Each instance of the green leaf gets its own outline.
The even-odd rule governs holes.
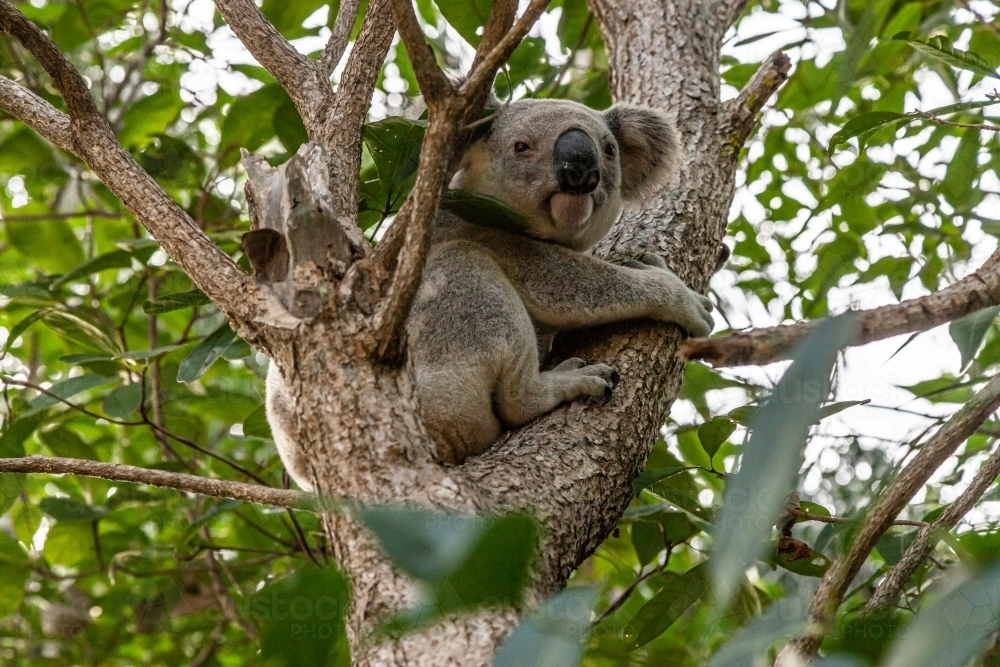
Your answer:
[[[41,411],[29,416],[22,416],[7,424],[2,436],[0,436],[0,458],[16,458],[25,456],[24,442],[45,420],[46,414]]]
[[[455,569],[481,534],[485,524],[475,516],[453,516],[434,512],[390,507],[367,507],[360,510],[361,517],[366,525],[379,539],[386,553],[398,567],[414,577],[430,581],[439,580]]]
[[[485,24],[490,12],[492,0],[448,0],[437,3],[438,9],[452,27],[472,46],[478,46],[481,38],[478,32]]]
[[[32,299],[51,300],[52,296],[49,292],[47,285],[40,283],[23,283],[19,284],[10,284],[0,285],[0,295],[13,299],[25,298]]]
[[[712,561],[714,590],[721,604],[726,605],[747,565],[766,549],[771,529],[783,509],[788,493],[794,489],[795,480],[803,461],[803,452],[810,426],[817,421],[821,402],[826,399],[830,389],[830,375],[840,349],[849,344],[857,329],[857,319],[850,314],[825,320],[792,352],[793,362],[754,418],[750,428],[751,434],[743,454],[739,472],[727,480],[722,511],[718,517]]]
[[[60,427],[50,430],[43,430],[38,432],[38,437],[45,446],[56,456],[79,459],[96,459],[94,449],[88,445],[75,433],[64,427]]]
[[[92,322],[72,312],[54,309],[43,309],[42,317],[49,329],[70,342],[78,346],[107,353],[116,354],[120,352],[120,348],[105,331]]]
[[[187,383],[193,382],[202,376],[209,368],[223,353],[236,338],[236,334],[230,327],[228,323],[224,323],[195,346],[181,362],[178,368],[177,378],[178,382]]]
[[[801,511],[818,516],[824,516],[828,517],[831,516],[830,512],[825,506],[815,503],[807,501],[800,501],[799,506]]]
[[[357,510],[360,517],[376,536],[385,551],[397,566],[413,576],[431,584],[428,598],[419,607],[402,612],[390,623],[389,630],[395,632],[422,624],[438,616],[482,605],[517,605],[529,580],[537,537],[537,526],[532,518],[522,513],[485,518],[388,507],[364,507]]]
[[[910,530],[891,530],[885,533],[879,541],[876,547],[885,562],[891,567],[895,566],[912,543],[916,537],[918,530],[912,529]]]
[[[413,184],[413,177],[417,170],[421,145],[426,128],[426,121],[413,120],[398,116],[393,116],[374,123],[365,124],[363,135],[364,142],[374,162],[378,180],[387,197],[395,201],[379,202],[389,208],[393,202],[398,206]]]
[[[782,598],[770,606],[767,610],[712,656],[706,667],[744,667],[757,664],[757,660],[766,649],[777,640],[789,638],[805,628],[810,591],[807,595]]]
[[[873,111],[856,116],[850,120],[837,132],[831,137],[828,148],[831,152],[838,144],[845,143],[850,139],[860,135],[869,133],[900,121],[910,122],[916,119],[910,115],[885,111]]]
[[[930,604],[923,606],[906,633],[895,642],[885,663],[886,667],[964,667],[985,648],[987,639],[995,633],[1000,615],[1000,599],[995,592],[1000,589],[1000,564],[995,561],[966,578],[952,575],[949,583],[957,584]]]
[[[864,400],[843,401],[831,403],[820,408],[817,422],[839,413],[849,408],[860,405],[866,405],[870,403],[872,399],[862,399]]]
[[[245,148],[249,151],[254,151],[276,136],[275,123],[278,112],[289,98],[286,92],[278,84],[268,84],[258,90],[240,98],[233,102],[228,113],[222,123],[219,147],[221,169],[232,166],[239,160],[239,148]]]
[[[937,59],[955,68],[972,71],[983,76],[993,78],[1000,78],[997,72],[981,57],[974,52],[955,49],[948,37],[941,35],[935,36],[925,40],[913,37],[908,30],[894,35],[893,40],[905,41],[922,53]]]
[[[590,615],[597,596],[590,587],[569,587],[550,598],[533,614],[521,623],[518,627],[501,645],[492,663],[493,667],[575,667],[579,665],[583,651],[582,643],[590,627]]]
[[[690,467],[681,467],[673,466],[671,467],[659,468],[650,470],[646,470],[639,474],[632,483],[633,493],[636,497],[640,494],[642,490],[654,483],[671,476],[692,468]]]
[[[630,535],[632,544],[640,565],[644,566],[653,561],[656,557],[666,546],[660,526],[656,523],[644,521],[634,521],[630,528]]]
[[[271,581],[251,597],[246,616],[261,629],[260,658],[267,667],[278,665],[285,667],[331,667],[350,664],[344,620],[349,600],[349,582],[345,576],[333,568],[320,569],[308,567]]]
[[[707,588],[705,564],[701,564],[682,574],[667,572],[657,577],[662,586],[657,594],[639,609],[626,628],[624,637],[626,646],[632,650],[642,647],[662,634],[690,607],[700,598]]]
[[[965,369],[975,357],[988,330],[1000,311],[1000,306],[995,306],[977,311],[952,322],[949,326],[949,333],[961,353],[961,368]]]
[[[0,356],[6,355],[17,340],[30,326],[44,317],[46,313],[45,308],[32,313],[16,323],[10,330],[9,334],[0,354]]]
[[[107,508],[89,505],[69,498],[47,497],[40,501],[39,506],[46,514],[58,521],[93,521],[102,518],[107,512]]]
[[[68,282],[105,270],[127,268],[131,267],[132,255],[124,250],[115,250],[105,254],[95,257],[61,276],[52,282],[50,289],[55,289]]]
[[[142,148],[156,135],[161,134],[173,123],[184,107],[178,91],[172,88],[163,88],[152,94],[143,98],[131,105],[122,117],[121,124],[122,128],[118,134],[119,142],[127,148]]]
[[[247,416],[243,422],[243,432],[244,436],[261,438],[269,440],[273,438],[266,414],[266,406],[262,405]]]
[[[735,430],[737,425],[735,421],[727,417],[715,417],[711,420],[698,426],[698,436],[702,447],[708,455],[711,460],[718,451],[721,446]]]
[[[773,549],[769,557],[768,562],[798,575],[812,577],[823,577],[830,565],[830,560],[822,553],[812,548],[810,557],[791,560],[790,554],[780,553]]]
[[[102,408],[105,414],[112,418],[123,420],[138,410],[142,401],[143,388],[142,383],[134,383],[118,387],[109,393],[105,398]]]
[[[442,198],[441,208],[450,212],[468,222],[473,224],[505,230],[517,233],[521,233],[530,229],[527,219],[521,214],[494,197],[466,190],[454,189],[446,192]]]
[[[28,554],[18,541],[3,531],[0,531],[0,568],[4,576],[0,576],[0,620],[12,614],[18,609],[25,593],[25,585],[30,574]]]
[[[669,484],[669,480],[665,480],[650,485],[649,489],[653,492],[666,500],[676,507],[689,513],[702,520],[710,523],[714,521],[713,512],[703,506],[694,498]]]
[[[748,426],[751,422],[758,409],[759,406],[747,405],[738,407],[730,411],[727,415],[730,419],[743,426]]]
[[[29,410],[21,416],[25,417],[34,414],[62,402],[58,399],[69,399],[78,394],[108,383],[114,380],[114,378],[91,374],[85,374],[57,382],[46,390],[55,396],[47,394],[41,394],[29,402]]]

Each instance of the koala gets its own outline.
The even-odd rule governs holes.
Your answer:
[[[442,462],[457,464],[486,450],[504,430],[524,425],[567,401],[607,402],[620,380],[618,372],[607,365],[569,358],[548,371],[540,368],[550,335],[557,332],[640,318],[678,324],[692,336],[707,336],[713,327],[711,300],[691,290],[667,268],[663,258],[651,254],[617,265],[594,257],[587,252],[610,231],[623,209],[662,187],[678,170],[681,153],[675,129],[662,111],[620,103],[601,113],[572,101],[524,100],[499,108],[488,132],[468,148],[450,185],[497,198],[526,217],[527,229],[520,231],[475,224],[441,210],[436,220],[432,245],[407,325],[408,355],[415,378],[424,422]],[[267,412],[276,443],[289,474],[304,488],[310,488],[304,462],[288,437],[292,407],[274,366],[268,373]]]

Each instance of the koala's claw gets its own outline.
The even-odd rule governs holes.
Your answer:
[[[668,268],[666,262],[661,256],[651,253],[643,253],[639,258],[626,260],[622,265],[638,269],[648,269],[655,268],[667,270]]]
[[[561,362],[552,369],[555,371],[571,371],[579,369],[589,365],[591,363],[581,358],[571,357]]]
[[[621,378],[620,374],[617,370],[613,370],[611,376],[611,389],[617,388]]]

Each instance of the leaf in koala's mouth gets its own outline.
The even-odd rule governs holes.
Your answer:
[[[524,233],[530,229],[527,218],[498,199],[490,196],[467,190],[459,189],[454,189],[444,192],[440,207],[472,224],[501,229],[517,233]]]

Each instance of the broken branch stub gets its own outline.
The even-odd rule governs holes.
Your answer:
[[[299,318],[316,317],[322,304],[321,286],[328,277],[341,278],[365,241],[359,234],[343,228],[331,205],[328,168],[322,148],[312,143],[303,145],[288,161],[276,168],[269,165],[264,158],[244,151],[242,161],[249,177],[245,188],[252,230],[243,236],[242,243],[258,281],[269,285],[289,312]]]

